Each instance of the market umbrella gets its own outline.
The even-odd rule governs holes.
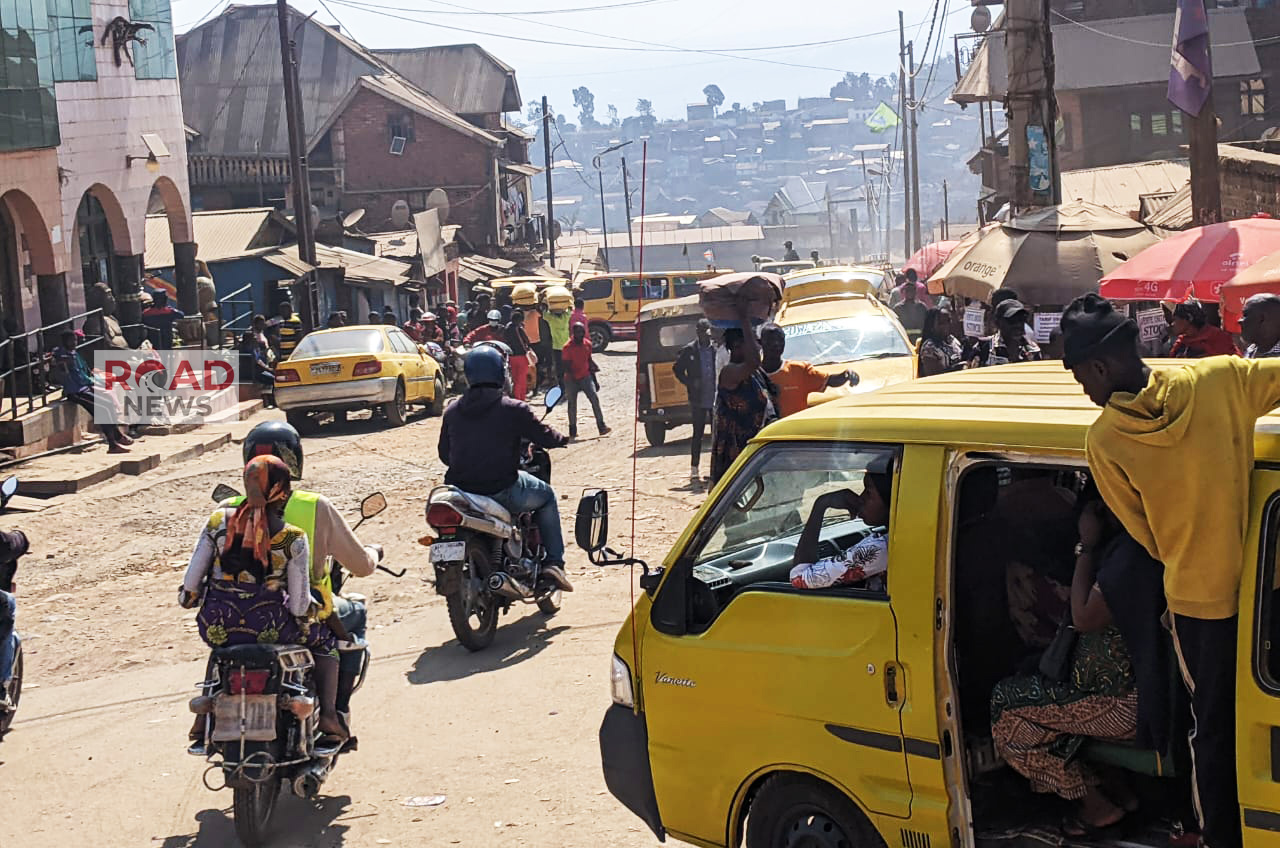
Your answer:
[[[934,279],[941,279],[946,293],[986,301],[997,288],[1015,288],[1023,302],[1034,305],[1062,305],[1087,292],[1096,290],[1103,275],[1157,242],[1159,237],[1129,217],[1105,207],[1078,200],[1020,215],[1006,223],[989,225],[978,232],[967,247],[962,243],[935,273]]]
[[[955,248],[960,244],[960,240],[945,240],[926,245],[919,249],[906,263],[902,269],[903,273],[910,269],[914,269],[921,280],[927,280],[946,260]]]
[[[1101,282],[1100,293],[1109,299],[1134,301],[1183,300],[1190,294],[1205,302],[1217,302],[1222,285],[1271,254],[1280,252],[1280,221],[1268,218],[1249,218],[1193,228],[1170,237],[1109,272]]]
[[[1235,276],[1221,287],[1219,294],[1224,329],[1234,332],[1239,332],[1239,319],[1242,315],[1244,302],[1256,294],[1280,294],[1280,251],[1263,258]]]

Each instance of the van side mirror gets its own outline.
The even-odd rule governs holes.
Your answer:
[[[588,554],[590,560],[595,563],[595,556],[602,551],[607,543],[608,527],[608,506],[607,491],[602,489],[586,490],[580,498],[575,521],[575,540],[578,547]]]
[[[212,493],[212,498],[215,503],[221,503],[227,500],[240,497],[240,492],[233,487],[226,484],[218,484],[214,489]]]
[[[9,500],[16,494],[18,487],[18,480],[17,476],[11,475],[0,482],[0,508],[6,505]]]

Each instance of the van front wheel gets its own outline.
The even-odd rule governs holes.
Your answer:
[[[746,833],[746,848],[798,848],[803,845],[818,848],[884,848],[884,843],[854,803],[833,787],[815,779],[798,775],[776,775],[765,780],[749,808]]]

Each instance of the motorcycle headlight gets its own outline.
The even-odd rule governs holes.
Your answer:
[[[612,658],[610,673],[611,696],[614,703],[629,708],[634,708],[635,703],[633,693],[632,674],[625,661],[615,654]]]

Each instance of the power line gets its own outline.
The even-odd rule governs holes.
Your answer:
[[[630,2],[623,2],[612,4],[545,10],[495,11],[466,10],[450,11],[434,11],[410,8],[400,10],[413,11],[418,11],[424,14],[431,14],[465,16],[480,16],[513,15],[536,16],[601,11],[610,11],[620,9],[672,3],[678,0],[630,0]]]

